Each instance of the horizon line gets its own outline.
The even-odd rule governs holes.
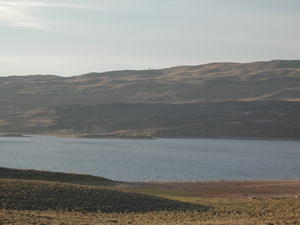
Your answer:
[[[263,62],[284,61],[300,61],[300,59],[272,59],[268,60],[263,60],[247,61],[243,62],[231,61],[216,61],[207,63],[195,64],[189,64],[191,65],[186,64],[157,68],[152,68],[150,67],[146,69],[118,69],[112,70],[96,71],[92,71],[80,74],[67,76],[67,75],[47,74],[40,73],[34,74],[14,75],[0,75],[0,78],[18,77],[39,76],[54,76],[64,78],[76,77],[81,76],[92,74],[101,74],[115,72],[136,71],[153,71],[169,69],[177,68],[182,67],[195,67],[208,65],[215,64],[250,64]]]

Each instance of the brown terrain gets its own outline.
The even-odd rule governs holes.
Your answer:
[[[209,182],[190,182],[156,183],[141,183],[119,184],[120,189],[130,190],[136,192],[148,192],[152,194],[163,195],[161,196],[175,195],[185,197],[217,198],[226,198],[239,199],[243,198],[248,199],[275,199],[296,198],[300,198],[300,180],[259,180],[257,181],[231,181]]]
[[[47,133],[78,136],[85,135],[147,136],[170,137],[222,137],[263,138],[300,138],[299,112],[300,106],[300,60],[274,60],[265,62],[243,63],[217,63],[195,66],[183,66],[158,70],[124,71],[117,71],[101,73],[92,73],[71,77],[61,77],[50,75],[18,76],[0,77],[0,133]]]
[[[260,225],[283,224],[300,224],[300,203],[299,199],[300,189],[300,180],[264,181],[237,181],[215,182],[173,183],[128,183],[112,181],[104,178],[78,174],[55,173],[43,171],[19,170],[0,168],[0,224],[96,224],[165,224],[192,224],[219,225],[224,224],[229,225],[238,224],[245,225],[256,224]]]
[[[197,66],[183,66],[158,70],[128,71],[118,71],[102,73],[92,73],[67,78],[50,75],[18,76],[0,77],[0,134],[6,137],[20,137],[26,133],[68,135],[84,137],[127,137],[142,138],[155,136],[160,137],[273,138],[300,139],[300,60],[275,61],[247,63],[215,63]],[[131,224],[135,225],[148,224],[180,225],[184,224],[221,225],[250,225],[300,224],[300,180],[199,182],[183,183],[130,183],[114,181],[104,178],[80,174],[71,174],[41,171],[0,168],[0,225],[17,224]]]
[[[236,101],[275,100],[300,101],[300,91],[299,87],[300,77],[300,60],[285,61],[281,60],[275,60],[274,61],[247,63],[243,64],[237,63],[217,63],[195,66],[182,66],[171,68],[158,70],[122,71],[117,71],[101,73],[91,73],[83,75],[71,77],[60,77],[51,75],[43,76],[39,75],[22,77],[14,76],[0,78],[0,91],[1,97],[0,104],[4,106],[8,110],[11,108],[19,108],[30,109],[35,108],[77,104],[90,105],[117,103],[190,103],[209,101]]]

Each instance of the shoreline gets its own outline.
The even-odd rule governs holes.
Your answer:
[[[188,184],[224,184],[235,183],[237,184],[258,182],[259,183],[264,183],[262,182],[268,183],[293,182],[299,182],[300,184],[300,176],[299,178],[295,178],[263,179],[246,179],[224,180],[180,180],[176,181],[172,180],[158,181],[153,180],[141,181],[131,181],[117,180],[110,178],[86,173],[74,172],[68,171],[70,172],[66,172],[51,170],[45,170],[26,168],[16,168],[4,167],[0,166],[0,179],[2,179],[1,172],[3,170],[9,170],[13,171],[27,172],[54,174],[66,175],[85,176],[110,180],[114,182],[125,184],[140,185],[148,184],[159,185],[165,185]]]
[[[128,181],[112,180],[109,178],[105,178],[105,179],[120,183],[139,184],[195,184],[199,183],[204,184],[223,183],[240,183],[261,182],[300,182],[300,176],[299,178],[275,179],[255,179],[233,180],[204,180],[182,181]],[[27,173],[32,174],[30,173],[47,174],[72,175],[81,176],[86,176],[104,179],[101,176],[94,175],[90,174],[74,172],[65,172],[44,170],[34,169],[24,169],[4,167],[0,166],[0,179],[2,179],[1,172],[5,171],[5,172],[9,171],[10,172]]]
[[[300,179],[296,180],[258,180],[240,181],[236,181],[196,182],[163,182],[155,183],[151,182],[122,184],[120,190],[127,190],[139,193],[152,193],[158,196],[174,196],[190,198],[198,197],[199,198],[205,198],[242,199],[300,199]]]
[[[48,171],[44,171],[25,169],[13,169],[0,167],[0,180],[27,180],[41,182],[57,182],[93,186],[107,186],[112,188],[115,190],[148,194],[152,194],[156,196],[173,196],[211,198],[234,198],[246,199],[244,198],[254,199],[258,198],[263,199],[269,198],[273,199],[288,198],[300,198],[300,179],[288,179],[256,180],[228,180],[216,181],[172,182],[128,182],[112,180],[102,177],[76,173],[67,173]]]
[[[300,138],[285,138],[263,137],[229,137],[223,136],[211,137],[185,136],[168,137],[162,136],[125,136],[103,135],[90,135],[70,134],[48,133],[29,133],[23,132],[25,133],[16,133],[19,135],[14,135],[14,133],[10,134],[11,133],[4,133],[0,134],[0,138],[3,137],[32,137],[37,136],[35,137],[42,136],[47,137],[68,138],[89,139],[122,139],[127,140],[125,139],[132,140],[147,140],[168,139],[195,139],[204,140],[202,139],[209,140],[243,140],[248,141],[246,140],[253,141],[300,141]]]

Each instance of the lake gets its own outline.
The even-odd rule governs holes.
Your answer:
[[[254,140],[206,139],[167,139],[145,140],[121,139],[89,139],[61,138],[44,136],[23,137],[0,137],[0,167],[27,169],[32,169],[90,174],[123,181],[182,181],[237,180],[276,179],[293,179],[300,178],[300,142],[294,141]]]

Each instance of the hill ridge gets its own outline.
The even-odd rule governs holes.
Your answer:
[[[241,133],[245,136],[250,135],[255,137],[262,132],[264,137],[296,137],[299,129],[292,121],[300,116],[292,110],[295,105],[281,115],[279,107],[284,102],[293,102],[300,103],[300,60],[274,60],[248,63],[213,63],[195,66],[183,66],[154,70],[133,70],[113,71],[101,73],[90,73],[83,75],[71,77],[62,77],[51,75],[42,76],[8,77],[0,77],[0,132],[48,132],[54,127],[64,130],[73,129],[68,125],[68,119],[82,111],[81,107],[98,107],[100,111],[104,104],[125,103],[133,112],[126,117],[119,115],[117,124],[106,118],[95,118],[93,122],[82,113],[81,117],[86,120],[76,129],[77,132],[94,131],[98,134],[116,132],[126,130],[134,133],[147,132],[153,129],[150,125],[157,124],[157,118],[149,112],[139,108],[134,108],[131,104],[137,103],[148,104],[160,103],[165,104],[203,103],[195,112],[189,112],[193,117],[198,127],[192,132],[185,130],[183,135],[182,130],[184,126],[188,127],[192,124],[180,124],[181,127],[176,127],[177,122],[168,125],[174,135],[182,136],[191,135],[217,136],[226,134],[226,125],[230,120],[233,124],[237,122],[242,126],[237,131],[235,127],[233,133]],[[201,107],[207,109],[204,103],[226,102],[227,106],[220,104],[224,108],[228,107],[244,114],[237,114],[234,121],[231,116],[231,112],[226,111],[226,115],[222,113],[222,109],[210,107],[211,112],[218,112],[217,117],[210,116],[210,121],[205,121],[195,115],[201,114]],[[169,115],[159,113],[158,117],[160,122],[159,127],[155,127],[155,134],[170,136],[170,132],[165,133],[166,126],[164,121],[168,121],[177,113],[168,111]],[[151,124],[137,123],[132,115],[136,114],[135,110],[143,111],[147,118],[153,118]],[[257,112],[253,110],[259,102],[268,105],[270,109]],[[262,126],[258,121],[265,121],[261,131],[253,130],[249,133],[249,127]],[[224,131],[215,130],[210,126],[216,126],[211,121],[217,121]],[[207,125],[208,132],[204,135],[200,126],[202,122]],[[242,101],[247,103],[253,107],[244,112]],[[91,128],[100,121],[104,121],[102,127],[98,126],[96,130]],[[192,122],[183,115],[176,120]],[[61,114],[63,107],[68,108],[69,115]],[[229,102],[236,102],[242,108],[237,108]],[[70,110],[72,105],[81,106],[73,111]],[[288,136],[279,130],[287,130]],[[161,111],[166,112],[165,108],[161,104]],[[278,124],[283,120],[287,124]],[[116,114],[117,112],[112,111],[108,114]],[[271,105],[266,101],[274,101]],[[126,107],[118,110],[126,111]],[[180,111],[185,109],[183,104]],[[116,110],[113,106],[110,110]],[[273,134],[272,129],[277,130]],[[60,120],[65,117],[65,121]],[[271,108],[276,110],[272,112]]]

